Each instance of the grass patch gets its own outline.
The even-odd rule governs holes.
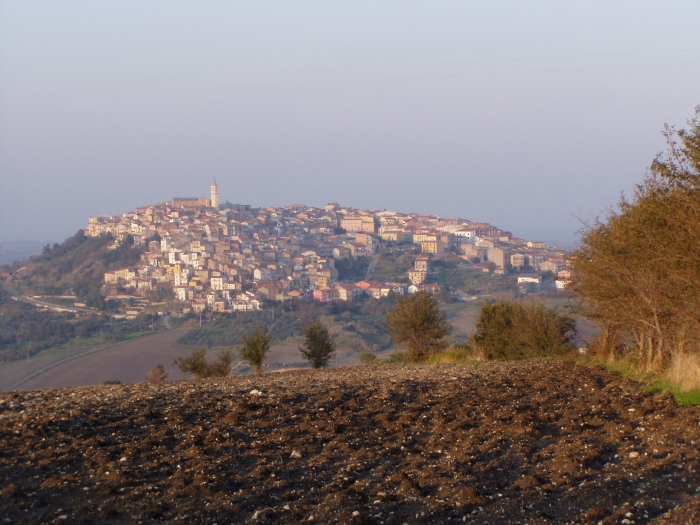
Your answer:
[[[461,347],[453,347],[448,349],[444,352],[436,355],[430,356],[427,360],[422,363],[429,364],[484,364],[486,361],[476,358],[472,352],[465,348]]]
[[[687,391],[683,391],[678,387],[667,380],[663,379],[657,379],[652,382],[642,387],[643,391],[654,393],[659,393],[670,392],[679,406],[700,405],[700,389],[696,389]]]
[[[77,346],[94,345],[100,343],[100,337],[89,337],[79,338],[77,337],[67,341],[58,347],[65,349],[69,347]]]
[[[458,268],[451,270],[445,269],[437,275],[437,280],[443,286],[447,286],[451,290],[460,290],[475,295],[502,294],[512,296],[517,295],[517,288],[516,279],[511,276],[500,276],[489,273],[486,273],[479,269],[471,268]]]
[[[700,404],[700,389],[690,391],[686,392],[674,392],[674,397],[677,403],[681,406],[696,405]]]
[[[123,334],[123,340],[128,340],[153,333],[155,333],[155,332],[148,330],[143,330],[145,331],[140,331],[130,332]]]
[[[384,315],[364,314],[353,314],[351,320],[354,321],[383,321],[385,316]]]
[[[174,300],[172,301],[158,302],[149,304],[144,307],[144,311],[152,312],[159,311],[163,311],[167,312],[172,311],[176,311],[182,308],[186,303],[181,301]]]
[[[41,297],[36,300],[46,303],[53,304],[58,306],[62,306],[73,307],[77,299],[72,299],[50,298],[52,297],[46,298]]]
[[[601,366],[607,370],[618,373],[625,377],[631,378],[644,383],[641,389],[646,392],[653,393],[671,393],[676,403],[680,406],[700,405],[700,389],[683,390],[677,385],[667,379],[658,376],[650,372],[643,372],[636,370],[632,364],[627,361],[620,360],[605,362],[600,362],[585,356],[574,359],[576,362],[586,365],[597,365]]]

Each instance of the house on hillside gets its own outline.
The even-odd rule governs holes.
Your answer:
[[[517,283],[518,287],[522,293],[535,292],[541,290],[542,286],[542,280],[539,274],[533,273],[524,273],[519,275]]]

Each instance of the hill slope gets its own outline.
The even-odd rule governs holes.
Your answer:
[[[677,407],[670,399],[642,393],[634,383],[602,370],[553,361],[473,366],[396,366],[343,368],[228,378],[224,380],[174,382],[160,387],[141,384],[0,394],[0,475],[5,482],[0,497],[3,513],[16,523],[52,522],[62,517],[76,523],[169,522],[176,518],[187,523],[297,523],[463,523],[649,523],[658,518],[665,523],[685,523],[697,510],[699,451],[694,445],[700,437],[696,410]]]
[[[137,263],[146,248],[133,245],[133,239],[129,236],[117,249],[109,250],[114,238],[108,235],[97,237],[86,237],[80,229],[74,236],[69,238],[63,243],[45,247],[41,255],[30,258],[21,269],[15,269],[7,284],[20,287],[25,295],[58,295],[74,293],[78,299],[93,307],[104,308],[105,304],[100,290],[103,284],[104,273],[109,270],[127,267]]]

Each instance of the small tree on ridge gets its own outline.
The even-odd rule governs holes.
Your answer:
[[[446,314],[440,311],[438,300],[431,294],[426,291],[420,291],[412,295],[397,298],[394,310],[388,313],[386,317],[387,328],[397,345],[406,347],[406,360],[417,363],[445,350],[448,346],[447,336],[451,333],[452,329],[446,318]]]
[[[233,353],[229,350],[225,350],[218,353],[216,362],[212,363],[208,363],[205,357],[207,352],[207,348],[198,348],[193,351],[191,356],[178,358],[174,361],[173,365],[180,369],[183,373],[191,373],[198,379],[210,377],[224,377],[230,375],[231,369],[230,369],[233,358]]]
[[[303,358],[310,362],[312,368],[319,368],[327,366],[328,362],[334,357],[336,348],[334,343],[331,339],[327,329],[318,321],[312,323],[301,328],[306,338],[304,346],[298,348]]]
[[[168,378],[168,374],[165,370],[163,364],[159,364],[151,369],[146,378],[147,382],[154,384],[161,384],[165,382]]]
[[[254,368],[256,375],[262,374],[262,366],[265,360],[266,355],[270,348],[270,343],[273,337],[266,334],[262,327],[259,326],[243,337],[240,352],[241,359],[248,363]]]

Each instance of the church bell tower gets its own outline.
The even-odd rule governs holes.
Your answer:
[[[211,206],[216,209],[218,209],[219,205],[218,192],[218,186],[215,179],[214,180],[211,186]]]

